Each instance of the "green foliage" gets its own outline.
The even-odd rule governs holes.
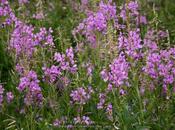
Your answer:
[[[138,70],[134,70],[135,73],[130,74],[132,85],[133,85],[129,91],[128,97],[122,97],[116,92],[108,96],[111,98],[115,108],[114,115],[115,119],[112,123],[106,119],[105,110],[96,110],[96,105],[98,102],[98,97],[94,94],[92,100],[84,106],[83,112],[91,116],[92,120],[99,123],[100,129],[107,129],[102,126],[110,126],[109,129],[110,129],[121,127],[122,130],[133,130],[131,129],[140,130],[171,130],[175,129],[175,96],[171,97],[172,100],[166,100],[160,97],[159,93],[149,94],[149,89],[143,98],[139,93],[139,83],[138,79],[139,69],[138,65]],[[88,62],[89,59],[92,59],[92,63],[95,64],[93,78],[87,78],[86,71],[83,67],[79,66],[78,70],[79,70],[78,74],[73,76],[69,75],[72,80],[71,85],[68,86],[61,94],[57,92],[53,86],[47,85],[41,83],[44,95],[47,95],[44,106],[48,106],[48,102],[54,103],[52,110],[47,107],[40,109],[34,107],[24,108],[28,112],[25,114],[19,114],[20,110],[13,106],[22,106],[23,104],[19,105],[21,102],[15,102],[7,109],[4,107],[9,105],[5,103],[2,114],[0,110],[0,129],[13,130],[39,130],[58,129],[52,126],[53,119],[59,118],[63,115],[69,117],[68,122],[71,122],[74,117],[78,114],[75,107],[74,109],[69,103],[70,99],[69,95],[72,89],[78,86],[88,86],[90,83],[99,93],[103,91],[107,84],[102,81],[99,74],[102,69],[102,65],[107,66],[111,59],[106,58],[108,63],[98,59],[98,50],[92,50],[88,48],[85,48],[86,52],[85,54],[76,54],[78,64],[84,62]],[[64,3],[64,0],[54,0],[50,1],[42,0],[42,7],[47,14],[46,18],[42,20],[37,20],[30,18],[23,18],[21,14],[24,10],[29,10],[34,13],[36,10],[33,5],[38,1],[33,1],[27,6],[19,8],[16,1],[11,3],[14,10],[19,9],[18,16],[26,22],[39,27],[53,28],[54,42],[56,46],[56,50],[59,52],[65,52],[65,49],[71,46],[75,47],[77,43],[76,42],[72,35],[72,31],[74,28],[80,21],[83,14],[73,9],[70,3]],[[151,21],[150,26],[166,29],[170,32],[170,42],[172,46],[175,44],[175,4],[174,0],[140,0],[142,8],[141,12],[146,12],[147,18]],[[13,90],[17,95],[21,95],[16,90],[16,85],[18,81],[18,76],[14,77],[14,64],[13,57],[7,48],[7,46],[12,28],[2,29],[0,27],[0,82],[6,85],[8,90]],[[120,2],[125,2],[122,0],[114,0],[118,6]],[[48,10],[53,6],[50,4],[54,4],[55,8],[50,11]],[[37,73],[42,73],[43,70],[37,69]],[[44,50],[49,58],[51,54]],[[81,129],[96,129],[94,128],[78,128]],[[42,57],[37,58],[42,62]],[[42,64],[41,64],[37,68],[41,68]],[[63,130],[67,128],[59,128]],[[143,29],[143,36],[144,34],[144,28]],[[144,105],[145,101],[147,106]],[[39,119],[40,115],[42,120]],[[97,2],[92,0],[91,2]],[[112,33],[116,35],[116,32]]]

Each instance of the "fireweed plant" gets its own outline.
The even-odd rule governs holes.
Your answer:
[[[24,129],[33,130],[40,129],[44,130],[51,129],[93,129],[91,130],[100,129],[115,129],[128,130],[132,129],[145,130],[153,129],[158,130],[163,129],[168,130],[175,129],[174,109],[175,105],[174,99],[175,85],[175,48],[171,47],[166,44],[170,40],[168,31],[160,30],[155,20],[149,22],[144,14],[140,10],[141,7],[139,1],[135,1],[127,0],[120,6],[111,0],[91,1],[85,0],[68,2],[70,6],[80,17],[74,16],[79,22],[72,31],[73,44],[65,42],[60,35],[58,36],[60,30],[42,26],[47,18],[43,5],[48,3],[51,8],[50,12],[55,8],[53,2],[45,3],[41,0],[37,1],[37,11],[29,15],[31,8],[25,8],[33,2],[26,0],[18,0],[18,2],[12,2],[5,0],[0,0],[0,6],[1,40],[6,41],[6,50],[13,59],[14,67],[11,74],[11,83],[0,82],[0,129],[13,129],[20,130]],[[23,12],[21,17],[18,16],[18,11],[27,9],[29,12]],[[58,40],[67,45],[58,45]],[[38,21],[38,24],[33,24],[33,20]],[[162,47],[163,42],[167,45]]]

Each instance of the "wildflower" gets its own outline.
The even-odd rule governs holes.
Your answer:
[[[59,62],[63,62],[65,60],[65,56],[60,54],[61,53],[56,52],[54,55],[54,60],[58,62],[59,64]]]
[[[125,56],[124,56],[120,54],[118,58],[114,59],[113,63],[109,65],[110,69],[108,76],[109,74],[109,82],[117,87],[121,86],[122,85],[126,85],[127,83],[128,77],[129,65],[126,61]]]
[[[51,68],[42,67],[44,68],[42,68],[44,72],[44,80],[50,83],[54,83],[56,80],[61,74],[61,72],[59,68],[57,67],[59,66],[52,65]]]
[[[1,96],[4,92],[4,89],[2,85],[0,85],[0,94]]]
[[[107,70],[103,69],[100,74],[102,78],[105,82],[108,81],[108,77],[109,79],[108,74]]]
[[[26,105],[30,105],[34,103],[38,103],[41,104],[42,102],[43,97],[41,91],[41,89],[39,85],[39,79],[38,81],[36,72],[32,71],[29,71],[26,76],[25,76],[21,78],[20,77],[20,82],[18,87],[17,89],[21,92],[23,92],[26,88],[27,90],[27,92],[25,96],[24,101]]]
[[[21,66],[18,62],[16,66],[16,72],[17,70],[18,74],[22,75],[24,72],[24,68],[25,67]]]
[[[113,84],[108,84],[108,88],[107,89],[108,91],[112,91],[113,86],[111,85]]]
[[[7,98],[7,102],[10,103],[11,103],[14,98],[14,96],[12,92],[7,92],[6,94]]]
[[[93,124],[93,121],[87,116],[85,116],[81,117],[79,116],[74,118],[74,123],[77,124],[82,124],[89,125]]]
[[[0,106],[2,106],[3,101],[3,97],[4,89],[2,85],[0,85]]]
[[[89,13],[87,16],[88,17],[84,19],[83,22],[78,25],[77,28],[75,28],[73,32],[74,36],[76,35],[74,34],[80,33],[80,34],[85,36],[87,41],[91,43],[95,48],[96,44],[96,37],[95,32],[97,31],[103,34],[105,34],[105,33],[107,29],[107,25],[108,21],[112,20],[117,21],[116,18],[116,6],[110,1],[106,3],[100,1],[99,8],[96,12]]]
[[[18,0],[19,4],[24,4],[29,2],[29,0]]]
[[[145,16],[141,16],[137,18],[137,24],[145,24],[146,25],[147,24],[147,20]]]
[[[113,118],[112,113],[113,109],[112,111],[113,108],[111,103],[110,102],[107,106],[106,110],[108,118],[108,119],[112,120]]]
[[[90,91],[83,88],[84,87],[79,87],[81,88],[78,88],[75,90],[71,92],[70,97],[71,97],[73,102],[79,104],[83,105],[87,103],[86,102],[90,99],[92,91],[90,88]]]
[[[58,62],[59,64],[58,66],[61,71],[69,71],[71,73],[75,73],[77,70],[77,66],[74,59],[74,55],[72,47],[67,49],[66,50],[66,56],[65,54],[61,54],[57,52],[56,52],[54,56],[54,60]]]
[[[45,17],[45,16],[41,10],[40,12],[39,12],[35,14],[33,14],[33,18],[37,19],[38,20],[44,19]]]
[[[133,15],[138,15],[138,6],[139,8],[137,1],[130,1],[127,6],[127,7],[131,12]]]
[[[53,126],[58,127],[61,125],[61,121],[57,119],[55,119],[53,123]]]
[[[89,62],[84,65],[82,66],[86,68],[87,76],[91,77],[93,72],[94,66]]]
[[[159,52],[152,52],[149,54],[148,55],[146,61],[146,65],[147,66],[143,67],[144,72],[148,75],[153,79],[156,80],[161,79],[160,81],[163,85],[164,91],[167,91],[167,86],[171,84],[173,85],[175,76],[174,73],[175,68],[174,63],[174,48],[170,48],[172,49],[164,50],[159,50]]]
[[[81,4],[83,5],[87,5],[88,4],[88,0],[81,0]]]
[[[80,116],[74,118],[74,123],[77,124],[81,123],[81,119]]]
[[[119,91],[120,95],[124,95],[126,92],[122,89],[120,89],[120,93]]]
[[[99,12],[102,12],[107,20],[114,19],[116,19],[116,7],[115,3],[112,3],[112,0],[108,1],[107,3],[105,3],[102,1],[100,2],[99,7]]]
[[[141,40],[142,42],[139,32],[140,34],[140,30],[139,29],[135,29],[137,30],[129,31],[129,33],[127,37],[122,34],[120,34],[120,36],[118,38],[118,49],[120,50],[124,50],[122,51],[126,52],[126,54],[134,59],[137,59],[135,60],[142,58],[143,54],[142,54],[141,50],[143,47],[142,43],[141,45]]]
[[[99,97],[100,101],[97,105],[97,109],[103,109],[104,107],[104,106],[106,99],[106,94],[102,93],[100,93]]]
[[[137,1],[130,1],[130,2],[125,4],[123,8],[121,9],[120,16],[125,22],[126,18],[127,20],[126,11],[130,11],[128,12],[130,17],[132,17],[136,18],[137,21],[139,13],[138,10],[138,8],[139,6]]]
[[[93,121],[87,116],[83,116],[82,119],[82,124],[89,125],[93,124]]]

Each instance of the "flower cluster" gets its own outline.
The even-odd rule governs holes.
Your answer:
[[[18,0],[19,4],[24,4],[29,2],[29,0]]]
[[[20,92],[24,92],[25,89],[26,91],[26,93],[24,101],[26,105],[36,104],[34,103],[36,103],[41,105],[43,98],[43,97],[40,86],[39,85],[39,80],[38,80],[36,72],[32,71],[29,71],[24,77],[20,78],[20,82],[18,88],[17,88]]]
[[[59,66],[52,65],[51,68],[42,67],[44,68],[42,68],[44,72],[44,78],[43,76],[44,80],[45,81],[50,83],[54,83],[58,77],[61,73],[58,67]]]
[[[48,32],[47,29],[44,27],[43,27],[39,29],[41,30],[39,32],[35,34],[36,33],[33,33],[34,41],[34,43],[38,45],[38,44],[42,46],[43,47],[49,45],[47,46],[54,47],[53,38],[54,37],[50,34],[53,32],[52,28],[49,28]]]
[[[0,106],[2,106],[3,101],[3,97],[4,89],[2,85],[0,85]]]
[[[112,111],[113,107],[111,103],[110,102],[107,106],[106,111],[108,118],[108,119],[112,120],[113,118],[112,114],[113,110]]]
[[[36,34],[36,29],[32,25],[28,25],[23,22],[16,17],[13,11],[10,6],[8,1],[4,0],[0,3],[1,7],[0,8],[0,16],[6,17],[5,18],[5,23],[4,21],[3,26],[6,25],[14,25],[14,29],[11,35],[10,43],[10,47],[11,49],[15,49],[16,54],[19,55],[19,54],[24,55],[31,56],[34,51],[36,46],[38,45],[42,45],[43,48],[43,44],[45,45],[54,46],[53,41],[53,36],[50,34],[53,32],[51,28],[47,32],[46,28],[40,28],[39,32],[37,33]],[[24,3],[28,2],[28,0],[19,0],[20,3]]]
[[[16,16],[15,15],[10,7],[9,2],[6,0],[2,0],[0,4],[0,15],[1,17],[5,17],[5,20],[4,20],[2,24],[1,22],[2,26],[3,28],[4,26],[12,24],[13,22],[17,20]]]
[[[13,93],[11,92],[7,92],[6,95],[8,104],[9,103],[11,103],[13,101],[14,97]]]
[[[61,117],[61,119],[55,119],[53,122],[53,126],[58,127],[60,127],[60,125],[64,125],[66,123],[67,119],[67,117]]]
[[[144,122],[144,118],[140,118],[144,112],[148,111],[154,107],[155,101],[162,95],[157,91],[151,95],[146,91],[148,87],[153,88],[156,86],[161,86],[163,91],[169,93],[169,88],[175,92],[175,48],[159,49],[159,41],[164,40],[169,36],[166,31],[159,31],[156,25],[156,30],[144,28],[141,24],[147,24],[146,17],[139,14],[139,6],[137,1],[126,1],[123,8],[118,9],[112,0],[102,0],[98,4],[94,4],[95,9],[89,10],[94,7],[89,7],[91,3],[87,0],[81,0],[81,8],[86,10],[86,18],[73,31],[74,37],[81,35],[81,38],[79,46],[74,46],[78,51],[74,53],[73,47],[68,48],[63,52],[56,51],[52,34],[53,30],[51,28],[47,29],[44,27],[38,28],[35,23],[36,19],[41,19],[46,18],[42,11],[38,14],[34,14],[32,20],[33,26],[24,22],[26,20],[20,20],[16,17],[7,0],[0,0],[0,17],[2,17],[3,27],[8,25],[11,32],[9,38],[5,36],[0,39],[9,41],[8,49],[13,58],[16,65],[16,73],[13,73],[12,80],[19,78],[19,83],[17,87],[18,95],[13,95],[14,90],[10,90],[11,82],[8,83],[7,91],[4,86],[0,85],[0,108],[8,107],[11,102],[17,97],[13,107],[22,107],[16,110],[21,114],[26,114],[30,116],[34,123],[39,123],[39,120],[46,122],[46,125],[38,124],[31,126],[29,122],[29,128],[45,127],[50,119],[50,115],[55,114],[61,116],[61,113],[66,113],[71,117],[64,117],[55,119],[49,127],[54,126],[58,128],[68,124],[68,118],[72,119],[75,126],[80,125],[88,125],[95,124],[91,119],[92,108],[100,112],[102,118],[96,119],[97,123],[104,121],[103,114],[111,121],[105,123],[108,125],[119,122],[119,127],[125,126],[131,128],[137,128],[133,124],[139,124],[131,122],[125,122],[125,118],[123,114],[131,115],[133,120]],[[30,0],[18,0],[19,4],[19,10],[25,8],[25,4]],[[167,113],[166,110],[169,106],[170,100],[162,110],[162,104],[158,105],[158,109],[165,111],[167,116],[171,111]],[[29,111],[30,106],[42,106],[41,111],[37,110],[33,112]],[[89,43],[95,45],[99,45],[98,48],[84,47],[84,43]],[[114,112],[122,113],[114,120]],[[53,2],[46,2],[43,6],[48,5],[52,7]],[[91,86],[86,87],[84,86],[90,83],[96,87],[93,90]],[[23,115],[19,116],[12,113],[13,116],[23,119]],[[133,112],[141,113],[132,117]],[[68,105],[65,102],[64,98],[69,100]],[[153,108],[153,113],[158,117],[156,112]],[[47,120],[41,118],[49,116]],[[46,20],[46,24],[52,20]],[[11,110],[5,108],[11,114]],[[19,126],[23,127],[23,121]],[[163,97],[160,102],[164,103]],[[79,84],[83,86],[74,87]],[[80,39],[75,39],[77,43]],[[44,91],[42,91],[42,86],[44,86]],[[62,8],[69,12],[65,7]],[[100,71],[101,78],[98,76]],[[63,89],[68,85],[67,89]],[[81,77],[85,75],[87,77]],[[24,102],[18,102],[22,100]]]
[[[33,41],[33,33],[32,35],[33,30],[34,30],[32,26],[28,26],[20,22],[18,22],[15,29],[14,30],[11,35],[10,46],[10,47],[15,49],[17,55],[21,55],[24,54],[28,56],[31,56],[33,54],[35,45]]]
[[[6,95],[6,100],[8,104],[9,102],[9,104],[13,101],[14,97],[13,93],[11,92],[7,92]],[[2,106],[4,97],[3,94],[4,96],[4,89],[2,85],[0,85],[0,108]]]
[[[103,109],[105,104],[106,96],[106,94],[102,93],[100,93],[99,97],[100,101],[97,105],[97,109]]]
[[[58,52],[57,51],[54,55],[54,62],[55,60],[57,65],[53,65],[49,68],[45,67],[42,68],[44,72],[44,80],[50,83],[54,83],[55,82],[57,78],[59,78],[63,75],[64,71],[69,72],[73,74],[77,72],[77,68],[76,61],[75,62],[74,57],[73,48],[72,47],[67,49],[66,50],[66,54],[62,54]]]
[[[70,95],[71,99],[72,99],[72,103],[74,103],[82,105],[86,104],[89,99],[90,99],[91,95],[93,92],[92,88],[90,87],[87,89],[82,88],[84,87],[81,87],[77,88],[78,89],[72,91]]]
[[[86,69],[87,76],[90,77],[93,75],[94,66],[93,65],[90,61],[87,62],[82,64],[82,67]]]
[[[122,34],[121,33],[119,37],[118,38],[118,49],[120,50],[124,50],[125,53],[129,56],[136,60],[137,59],[138,59],[142,58],[143,54],[142,54],[141,50],[143,47],[143,45],[141,43],[140,31],[141,30],[137,29],[133,31],[129,31],[128,36],[126,37]]]
[[[41,20],[45,18],[46,15],[41,11],[35,14],[33,14],[33,18],[38,19],[36,20]]]
[[[17,55],[26,55],[27,57],[31,57],[33,53],[38,45],[48,45],[53,46],[53,38],[51,34],[52,30],[50,28],[48,32],[47,32],[46,28],[40,28],[40,30],[39,32],[35,34],[34,32],[35,30],[33,26],[29,25],[27,25],[19,21],[15,23],[15,28],[11,35],[10,46],[13,49],[15,49]]]
[[[145,16],[139,14],[139,6],[137,1],[130,1],[130,2],[125,4],[124,7],[123,6],[120,12],[120,17],[125,21],[126,21],[128,16],[130,20],[132,20],[130,24],[131,24],[133,20],[133,23],[138,24],[136,25],[143,24],[147,24],[147,21]]]
[[[80,124],[89,125],[93,124],[93,121],[87,116],[85,116],[81,117],[79,116],[74,118],[74,123],[76,124]]]
[[[106,33],[108,21],[113,20],[117,21],[116,18],[116,7],[110,0],[108,3],[100,2],[99,7],[99,9],[95,12],[88,13],[87,18],[84,19],[82,23],[80,23],[76,29],[74,29],[73,33],[74,35],[78,33],[79,33],[85,36],[88,42],[90,42],[92,44],[96,43],[96,37],[95,33],[98,32],[100,32],[104,34]]]
[[[15,59],[16,59],[15,64],[16,62],[16,69],[20,77],[20,82],[18,88],[19,91],[24,93],[25,95],[24,101],[26,105],[30,105],[36,103],[40,105],[42,102],[43,97],[37,76],[36,72],[32,71],[31,68],[33,69],[36,61],[34,56],[36,55],[33,55],[41,49],[39,48],[50,48],[54,47],[53,38],[54,37],[50,34],[53,32],[51,28],[47,29],[43,27],[38,30],[38,28],[31,25],[28,25],[22,21],[17,18],[11,8],[8,1],[4,0],[0,3],[1,4],[0,11],[0,16],[2,16],[6,18],[5,22],[2,24],[6,25],[13,26],[13,30],[11,34],[9,46],[10,51],[16,56]],[[7,92],[7,102],[9,103],[13,100],[14,96],[11,92]],[[19,0],[19,4],[24,4],[30,2],[27,0]],[[54,67],[51,68],[54,69]]]
[[[144,49],[148,51],[145,53],[150,53],[150,52],[158,50],[158,46],[156,42],[157,37],[155,35],[155,30],[151,30],[153,29],[149,30],[148,30],[145,36],[143,41],[144,43],[144,48],[145,48],[147,49]]]
[[[121,53],[116,59],[114,59],[113,63],[109,65],[109,72],[108,72],[104,70],[101,73],[101,75],[104,81],[108,81],[110,85],[111,84],[115,86],[115,87],[119,87],[123,85],[128,85],[127,79],[128,80],[129,64],[128,64],[124,55],[124,54]]]
[[[163,87],[167,87],[167,85],[170,85],[174,83],[175,73],[175,59],[174,61],[175,55],[175,48],[172,48],[168,50],[163,50],[155,51],[151,53],[147,56],[146,65],[143,69],[145,73],[149,75],[152,79],[158,80],[160,81],[161,79]]]
[[[61,71],[69,71],[71,73],[75,73],[77,70],[77,66],[75,62],[74,57],[73,49],[72,47],[67,49],[66,50],[66,54],[61,54],[58,52],[56,52],[54,56],[54,60],[59,64],[58,67],[59,67]]]

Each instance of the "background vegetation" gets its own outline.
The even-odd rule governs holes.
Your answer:
[[[62,129],[66,128],[58,128],[53,126],[53,120],[59,118],[63,115],[73,117],[77,111],[69,106],[70,98],[69,93],[77,86],[88,86],[90,83],[94,86],[99,86],[103,89],[108,84],[102,82],[99,74],[102,69],[101,63],[106,64],[102,61],[98,61],[96,54],[96,50],[94,52],[87,47],[87,53],[80,55],[76,53],[75,57],[79,59],[77,61],[79,65],[84,62],[88,62],[89,56],[92,60],[92,64],[96,64],[94,73],[92,77],[88,79],[86,73],[83,67],[79,67],[79,73],[75,76],[69,75],[70,78],[74,79],[69,87],[65,91],[57,93],[57,91],[53,90],[43,83],[45,89],[43,93],[49,97],[45,100],[54,99],[58,102],[53,104],[56,106],[52,109],[48,108],[39,109],[28,108],[28,113],[24,115],[19,115],[19,109],[14,106],[20,106],[16,99],[12,105],[8,106],[8,109],[4,109],[2,114],[0,110],[0,129],[32,130]],[[76,7],[81,3],[77,0],[53,0],[49,1],[45,0],[32,0],[28,3],[21,6],[20,7],[17,0],[9,0],[10,5],[17,17],[26,23],[31,24],[37,28],[42,27],[51,28],[53,29],[54,43],[56,47],[54,51],[65,53],[65,50],[70,47],[76,48],[78,42],[71,33],[77,25],[87,16]],[[156,98],[160,95],[156,93],[154,95],[148,94],[146,95],[152,100],[148,109],[148,111],[143,117],[139,111],[140,107],[139,108],[140,98],[133,96],[137,94],[133,89],[130,96],[114,102],[122,106],[116,110],[120,110],[118,122],[111,122],[105,118],[104,111],[93,110],[96,106],[94,105],[98,103],[98,97],[96,94],[93,99],[84,106],[84,113],[88,113],[90,111],[97,115],[91,116],[91,120],[98,122],[100,126],[109,126],[96,129],[118,129],[113,126],[119,126],[120,129],[131,130],[129,129],[148,130],[161,130],[159,129],[171,130],[175,129],[174,114],[175,100],[165,100],[162,98]],[[160,43],[160,48],[164,49],[174,47],[175,43],[175,0],[139,0],[138,2],[141,7],[139,11],[146,16],[150,26],[155,29],[162,30],[169,32],[169,38],[167,41]],[[5,90],[11,90],[18,95],[21,95],[16,91],[16,86],[19,82],[19,77],[16,73],[15,68],[15,61],[10,49],[7,47],[10,40],[10,33],[13,31],[14,27],[7,27],[3,28],[3,23],[0,28],[0,83],[5,86]],[[31,18],[33,14],[41,10],[47,15],[44,19],[38,20]],[[128,0],[112,0],[118,5],[124,4]],[[98,0],[90,0],[91,8],[100,1]],[[50,54],[46,48],[47,59],[49,62]],[[143,29],[143,34],[146,34],[147,25],[141,29]],[[42,73],[41,68],[39,69],[41,63],[39,63],[37,73]],[[129,106],[126,102],[132,103],[132,110],[129,110]],[[121,99],[116,97],[120,95],[113,95],[116,96],[111,98]],[[82,129],[94,129],[96,128],[79,128]],[[0,17],[0,24],[4,19]],[[67,119],[69,123],[73,120]],[[134,101],[129,100],[135,97]],[[58,80],[58,86],[61,84]],[[52,95],[48,93],[52,91]],[[153,108],[155,112],[152,112]],[[45,105],[47,106],[48,101]],[[149,117],[145,119],[144,117]]]

